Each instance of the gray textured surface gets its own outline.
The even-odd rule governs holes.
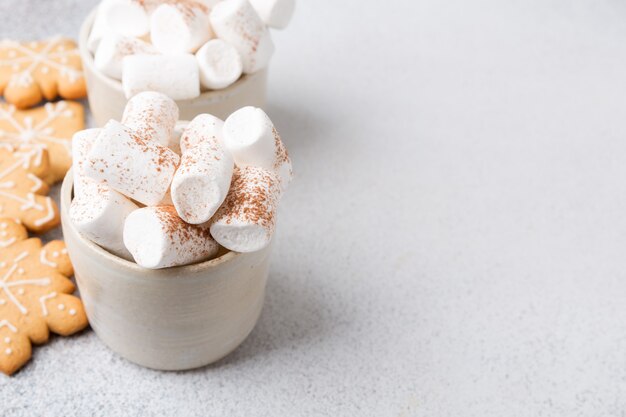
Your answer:
[[[301,1],[291,28],[276,35],[277,53],[271,69],[271,114],[292,152],[297,178],[283,202],[266,305],[255,332],[236,352],[215,366],[186,373],[155,372],[134,366],[107,350],[91,331],[36,349],[34,360],[12,379],[0,377],[1,416],[86,416],[179,415],[202,416],[622,416],[626,414],[626,189],[626,127],[624,120],[626,89],[626,6],[622,0],[543,0]],[[32,36],[62,32],[74,35],[91,1],[1,0],[2,35]]]

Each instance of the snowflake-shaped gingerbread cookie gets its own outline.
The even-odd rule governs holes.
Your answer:
[[[51,198],[46,196],[49,188],[38,176],[47,171],[49,166],[47,150],[34,147],[14,149],[6,145],[0,147],[0,217],[7,217],[18,219],[30,230],[37,232],[44,232],[58,225],[60,220],[57,206]],[[3,250],[3,245],[0,241],[0,251]]]
[[[75,333],[85,328],[88,323],[82,302],[72,294],[76,288],[68,277],[73,275],[73,269],[63,241],[53,241],[43,246],[39,238],[27,238],[26,229],[17,221],[6,218],[0,218],[0,240],[5,246],[0,253],[0,372],[11,375],[28,361],[31,356],[31,343],[40,344],[48,340],[50,331],[65,336]]]
[[[59,96],[69,99],[78,99],[86,96],[86,88],[81,61],[76,45],[72,40],[60,37],[55,37],[47,40],[27,42],[19,42],[11,40],[0,41],[0,94],[4,94],[6,101],[13,104],[19,108],[25,108],[35,105],[43,99],[52,100]]]
[[[14,105],[0,104],[0,144],[9,144],[15,146],[21,146],[26,145],[39,148],[47,149],[50,157],[50,169],[42,177],[47,183],[51,184],[62,179],[67,171],[71,166],[71,139],[74,133],[84,128],[84,109],[80,103],[64,101],[53,103],[47,103],[43,106],[27,110],[17,110]]]

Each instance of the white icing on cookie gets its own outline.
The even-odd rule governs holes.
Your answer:
[[[73,112],[68,107],[67,101],[61,101],[54,103],[45,103],[46,117],[42,120],[35,124],[32,117],[26,116],[21,123],[15,117],[16,106],[10,105],[5,109],[0,107],[0,120],[6,120],[16,132],[10,132],[4,131],[0,136],[0,144],[2,142],[15,145],[24,144],[35,147],[47,148],[47,144],[54,144],[63,146],[68,155],[71,155],[71,141],[53,136],[54,130],[50,125],[61,117],[69,118],[73,116]],[[39,164],[41,159],[39,155]]]
[[[61,37],[54,37],[49,40],[44,48],[40,51],[33,50],[38,46],[38,42],[31,42],[28,47],[16,41],[7,41],[2,44],[13,49],[8,52],[9,59],[0,61],[0,66],[9,66],[16,72],[9,82],[9,84],[27,88],[34,83],[33,72],[39,68],[42,74],[48,74],[51,68],[56,69],[62,76],[67,77],[71,83],[75,83],[83,75],[82,71],[67,65],[69,62],[69,57],[78,55],[78,49],[73,49],[67,50],[61,45],[55,50],[54,50],[57,45],[65,39]],[[22,64],[28,65],[22,69]]]
[[[39,298],[39,302],[41,306],[43,316],[48,316],[48,310],[46,306],[46,301],[55,297],[56,297],[57,293],[56,292],[52,292],[52,293],[42,296]]]
[[[0,280],[0,289],[7,297],[18,309],[23,314],[28,314],[28,309],[16,298],[11,289],[16,286],[25,286],[29,285],[40,286],[45,286],[49,285],[51,281],[49,277],[30,279],[11,279],[18,268],[18,258],[15,259],[11,267]],[[18,295],[24,294],[23,288],[17,289]],[[0,322],[0,327],[2,327],[2,322]],[[25,251],[22,255],[27,254]],[[21,259],[25,258],[20,255]]]
[[[13,325],[7,320],[0,320],[0,330],[2,327],[6,327],[14,333],[17,333],[17,328]]]
[[[57,267],[57,263],[51,261],[47,258],[47,254],[46,249],[42,249],[40,253],[40,262],[53,268],[55,268]]]

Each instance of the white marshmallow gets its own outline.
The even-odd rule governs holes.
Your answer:
[[[191,52],[196,51],[200,46],[213,37],[209,19],[209,8],[200,2],[187,1],[171,4],[162,4],[152,13],[150,34],[152,43],[156,49],[165,54],[173,54]]]
[[[74,190],[74,198],[71,203],[69,212],[70,218],[81,234],[114,254],[129,260],[130,256],[123,243],[122,234],[125,217],[138,207],[135,204],[109,187],[85,176],[85,168],[87,161],[87,156],[94,144],[101,129],[88,129],[75,133],[72,139],[72,147]]]
[[[223,202],[229,190],[234,166],[232,156],[224,148],[221,142],[214,136],[209,136],[200,134],[201,138],[196,145],[183,154],[180,165],[174,176],[171,187],[172,200],[179,215],[185,222],[193,224],[205,223],[212,217]],[[190,127],[196,123],[198,116],[190,123]]]
[[[201,140],[214,139],[220,142],[223,142],[222,132],[224,123],[221,119],[209,114],[202,114],[195,117],[186,127],[180,138],[180,148],[183,153],[188,152],[193,147],[197,145]]]
[[[104,2],[98,10],[98,13],[103,15],[102,18],[105,26],[109,32],[131,37],[141,37],[149,32],[149,18],[147,13],[140,1],[134,0],[117,0]]]
[[[222,0],[197,0],[200,1],[202,3],[207,7],[211,9],[212,8]]]
[[[88,162],[85,167],[86,175],[91,178],[105,183],[117,191],[145,205],[156,205],[163,199],[168,189],[180,159],[176,153],[152,140],[141,136],[134,131],[111,119],[102,129],[89,153]]]
[[[269,31],[248,0],[225,0],[218,3],[212,10],[210,16],[211,25],[217,37],[231,44],[240,54],[242,61],[244,73],[253,73],[267,66],[274,51],[274,47]]]
[[[287,27],[292,17],[295,7],[295,0],[249,0],[252,5],[266,25],[276,29],[283,29]]]
[[[85,188],[86,184],[92,182],[92,179],[86,178],[85,169],[88,154],[96,140],[101,129],[97,128],[87,129],[77,132],[73,135],[71,143],[72,153],[72,169],[74,184],[74,194],[77,196],[82,194],[83,188]]]
[[[122,86],[127,99],[140,92],[147,91],[156,91],[166,94],[174,100],[182,100],[194,98],[200,96],[200,87],[198,66],[194,56],[190,54],[172,55],[149,55],[139,54],[125,57],[123,63]]]
[[[228,249],[238,252],[251,252],[259,250],[265,247],[270,243],[275,227],[275,216],[279,198],[281,193],[277,178],[273,172],[256,167],[235,168],[229,193],[225,201],[213,218],[210,228],[211,235],[221,245]]]
[[[127,217],[124,229],[124,242],[137,264],[146,268],[156,269],[202,261],[216,255],[219,249],[217,243],[212,239],[206,226],[189,225],[179,218],[173,206],[159,206],[155,207],[146,207],[135,211]]]
[[[238,110],[230,115],[225,121],[223,129],[224,144],[232,154],[236,165],[240,167],[249,166],[256,166],[273,171],[278,175],[282,190],[286,189],[292,178],[292,168],[291,161],[279,135],[270,119],[264,111],[258,108],[248,106]]]
[[[105,13],[101,11],[106,7],[108,7],[104,5],[107,3],[111,3],[118,0],[103,0],[97,7],[95,18],[87,41],[87,48],[91,53],[95,53],[103,36],[110,30],[106,25],[105,18]]]
[[[182,153],[181,146],[181,139],[183,134],[189,123],[189,121],[179,120],[176,124],[168,146],[171,149],[179,155]]]
[[[173,1],[171,0],[130,0],[139,3],[144,9],[148,15],[149,17],[156,9],[156,8],[165,3],[170,3]],[[176,1],[181,1],[179,0],[173,0]]]
[[[136,38],[114,34],[108,34],[101,39],[94,57],[94,64],[96,68],[106,75],[118,80],[122,80],[122,75],[123,57],[136,54],[155,54],[157,53],[153,46],[148,43]]]
[[[169,146],[179,114],[179,109],[175,102],[170,98],[164,94],[147,90],[132,97],[127,103],[123,114],[121,123],[127,127],[135,131],[143,138],[148,138],[155,141],[164,146]]]
[[[202,86],[208,89],[221,89],[226,87],[238,80],[242,73],[242,63],[240,55],[234,47],[221,39],[215,39],[209,41],[201,47],[195,55],[198,63],[200,74],[200,79]]]
[[[124,223],[127,216],[138,208],[136,204],[106,185],[84,178],[85,182],[80,194],[77,194],[71,203],[69,211],[70,219],[82,235],[114,254],[128,260],[133,259],[123,243],[123,235]]]

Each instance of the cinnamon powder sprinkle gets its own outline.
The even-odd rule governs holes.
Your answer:
[[[214,218],[224,220],[228,225],[235,219],[247,223],[258,224],[271,231],[275,225],[275,211],[279,194],[278,181],[274,174],[261,168],[248,166],[250,167],[235,168],[229,193],[226,199]]]
[[[203,14],[209,14],[210,8],[198,0],[133,0],[139,5],[149,12],[154,11],[160,4],[166,4],[174,6],[181,11],[185,18],[185,19],[190,20],[196,15],[196,10]]]
[[[162,224],[163,230],[170,239],[172,241],[186,242],[195,240],[199,242],[203,240],[212,240],[210,233],[209,228],[198,225],[194,225],[186,223],[179,217],[174,206],[170,205],[165,205],[156,207],[156,214]],[[202,254],[205,249],[202,245],[198,245],[198,254]]]
[[[291,162],[289,157],[288,152],[282,141],[278,132],[275,127],[272,128],[275,141],[275,160],[274,169],[278,169],[282,165],[287,162]]]

